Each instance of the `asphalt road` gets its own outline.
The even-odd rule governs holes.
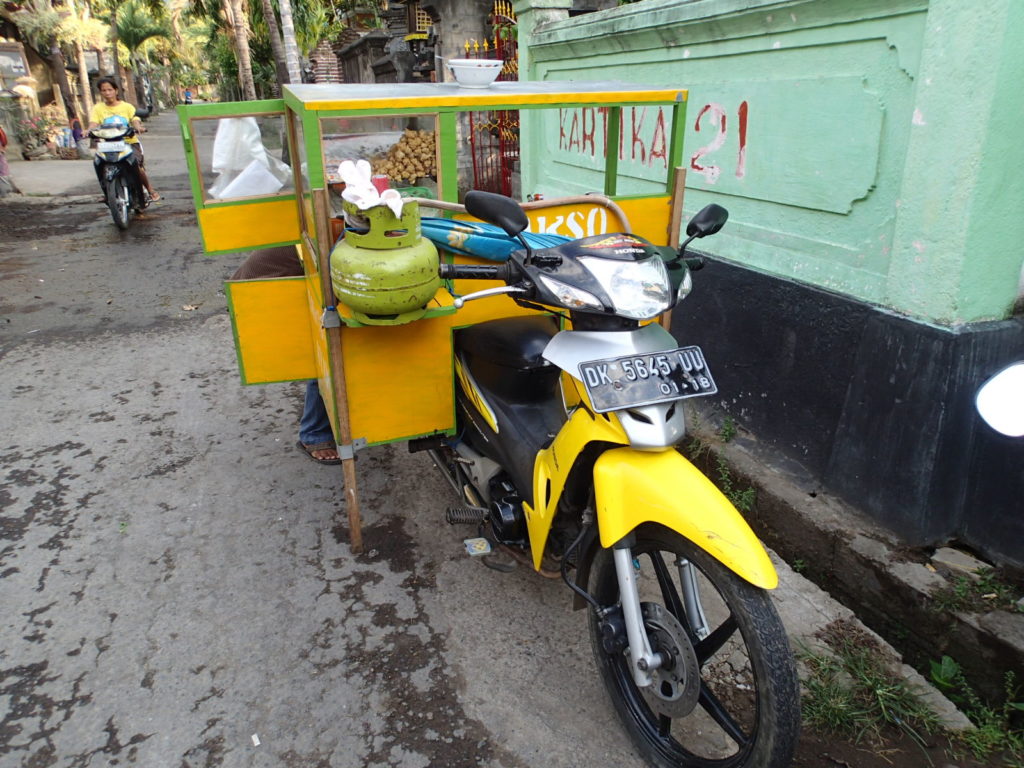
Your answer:
[[[592,665],[584,613],[572,613],[568,589],[521,568],[507,575],[490,570],[463,554],[464,531],[442,523],[451,492],[424,455],[409,455],[401,444],[362,451],[358,463],[366,554],[348,552],[341,469],[319,467],[294,448],[302,397],[302,384],[241,387],[221,285],[243,257],[203,257],[174,116],[151,119],[146,162],[164,200],[125,233],[114,228],[86,161],[14,164],[24,190],[60,196],[0,199],[0,675],[0,768],[139,766],[148,768],[489,766],[499,768],[642,765],[612,712]],[[775,596],[784,619],[798,640],[848,613],[779,562],[783,582]]]

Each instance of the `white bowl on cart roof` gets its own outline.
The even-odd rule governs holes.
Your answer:
[[[474,88],[485,88],[491,85],[500,73],[505,62],[501,59],[448,59],[446,63],[459,85],[463,87]]]

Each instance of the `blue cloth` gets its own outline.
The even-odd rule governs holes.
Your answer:
[[[323,443],[334,443],[335,440],[327,412],[319,391],[317,380],[312,380],[307,382],[304,406],[299,427],[299,440],[306,445],[313,445]]]
[[[494,225],[481,222],[460,221],[435,217],[421,217],[422,235],[428,238],[440,249],[464,255],[473,256],[495,261],[506,261],[512,252],[521,249],[522,245],[517,238],[511,238],[500,228]],[[571,238],[559,235],[525,232],[524,237],[531,247],[537,249],[553,247],[569,242]]]

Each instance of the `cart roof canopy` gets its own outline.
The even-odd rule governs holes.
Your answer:
[[[454,83],[340,84],[297,84],[284,86],[285,100],[295,108],[310,110],[423,109],[447,107],[484,108],[496,103],[502,108],[536,106],[657,103],[668,104],[687,101],[686,89],[657,89],[646,86],[616,82],[539,82],[496,82],[485,88],[466,88]]]

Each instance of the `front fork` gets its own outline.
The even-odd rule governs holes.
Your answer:
[[[652,682],[650,672],[661,667],[666,661],[660,653],[653,652],[644,626],[631,549],[627,543],[621,543],[612,550],[619,589],[620,601],[627,638],[631,662],[631,671],[636,685],[640,688],[649,686]]]
[[[630,545],[630,536],[613,548],[613,556],[619,590],[620,600],[631,662],[631,670],[635,684],[640,688],[648,686],[652,683],[651,672],[663,666],[668,660],[660,653],[652,650],[644,623],[636,577],[637,573]],[[680,576],[683,605],[686,617],[677,617],[684,620],[694,638],[703,640],[709,633],[708,624],[700,601],[696,568],[687,560],[679,556],[675,563]]]

